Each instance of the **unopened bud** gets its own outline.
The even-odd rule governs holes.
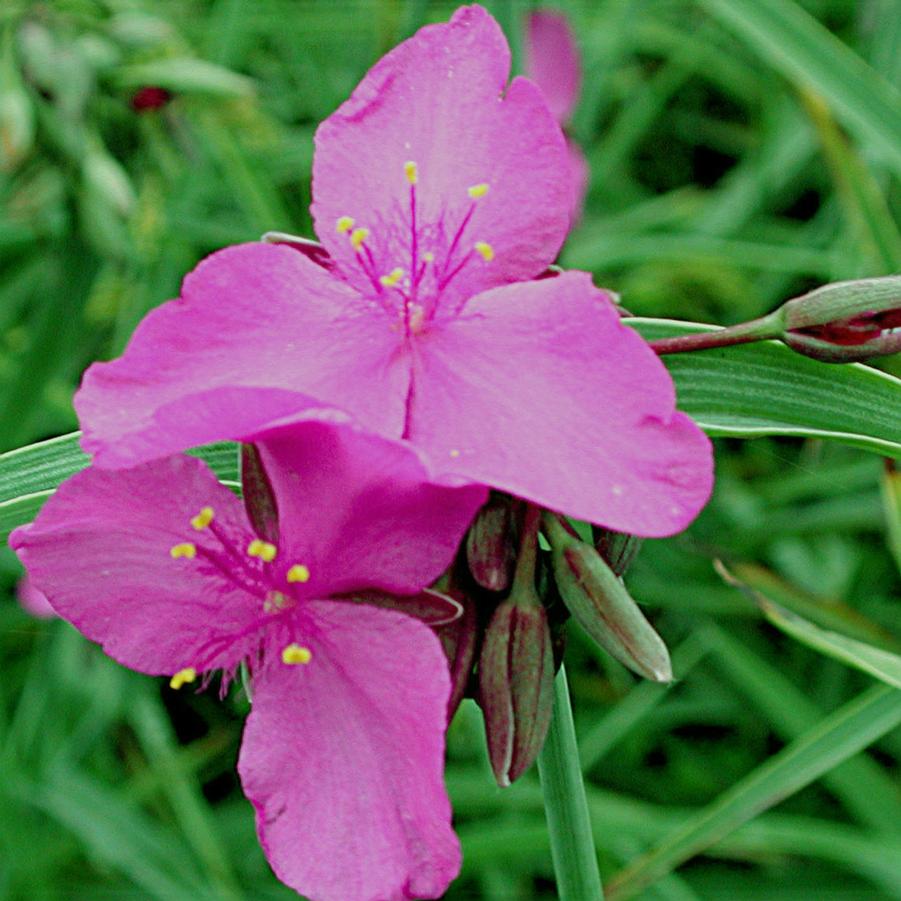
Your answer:
[[[487,628],[479,660],[479,700],[484,714],[489,757],[496,780],[501,787],[510,785],[534,762],[545,740],[552,708],[554,667],[551,636],[544,608],[535,594],[532,600],[508,599],[498,606]]]
[[[169,90],[161,87],[148,85],[140,88],[131,97],[130,104],[133,110],[140,113],[156,110],[162,108],[170,102],[173,96]]]
[[[508,495],[492,492],[487,502],[479,511],[467,535],[466,544],[466,556],[470,572],[476,582],[482,587],[492,591],[504,591],[510,586],[515,559],[515,550],[512,531],[512,500]]]
[[[473,668],[477,655],[479,638],[478,615],[477,606],[473,599],[464,594],[453,589],[448,589],[452,599],[460,608],[459,616],[447,623],[438,626],[434,629],[442,645],[449,667],[451,682],[451,689],[447,709],[447,721],[450,723],[469,687]]]
[[[111,156],[99,142],[89,147],[84,159],[84,167],[83,171],[86,188],[100,198],[104,204],[115,210],[121,216],[127,216],[132,209],[135,201],[135,194],[129,177],[120,163]]]
[[[272,544],[279,544],[279,525],[277,501],[258,449],[254,444],[241,444],[241,464],[240,468],[243,500],[246,512],[256,534]]]
[[[570,534],[560,523],[554,514],[544,514],[544,531],[551,545],[555,579],[562,598],[572,614],[591,638],[627,667],[646,678],[660,682],[672,681],[672,669],[668,651],[662,640],[647,620],[622,583],[595,548]]]
[[[392,609],[417,619],[433,628],[442,627],[456,623],[462,617],[464,609],[462,604],[448,594],[432,589],[424,589],[412,595],[397,595],[377,590],[367,590],[352,592],[347,599],[368,604],[386,609]]]
[[[608,529],[601,527],[593,526],[592,530],[596,549],[608,564],[615,575],[622,576],[630,566],[641,547],[643,539],[633,535]]]
[[[323,268],[333,269],[333,261],[325,247],[317,241],[283,232],[271,231],[263,234],[260,240],[266,243],[286,245],[299,252],[315,263]]]
[[[784,331],[781,339],[793,350],[824,362],[854,362],[901,351],[901,333],[892,330],[901,327],[901,275],[880,278],[864,279],[829,284],[787,302],[778,310]]]

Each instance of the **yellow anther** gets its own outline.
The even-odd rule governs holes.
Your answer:
[[[494,248],[488,243],[483,241],[479,241],[474,244],[475,251],[482,257],[485,262],[491,262],[494,257]]]
[[[454,459],[459,458],[461,454],[460,450],[455,448],[449,451],[449,456]]]
[[[258,558],[265,562],[270,562],[275,558],[277,551],[276,545],[258,539],[254,539],[249,544],[247,548],[247,555]]]
[[[410,184],[413,185],[417,184],[418,180],[418,167],[416,161],[406,161],[404,164],[404,172],[407,179]]]
[[[422,256],[424,262],[429,263],[433,262],[435,258],[434,254],[430,251],[426,251]]]
[[[355,223],[354,218],[349,216],[341,216],[336,223],[336,232],[340,234],[346,233],[352,229]]]
[[[360,252],[363,244],[369,236],[370,232],[367,228],[360,227],[353,230],[350,236],[350,242],[355,251]]]
[[[310,578],[310,570],[305,564],[295,564],[290,567],[286,575],[286,578],[289,583],[306,583]]]
[[[472,199],[478,199],[484,197],[489,191],[489,183],[479,183],[468,188],[467,191],[469,195]]]
[[[182,558],[189,559],[193,559],[196,555],[197,548],[193,543],[187,542],[174,545],[170,550],[170,556],[174,559],[178,559]]]
[[[199,513],[190,520],[190,522],[193,528],[199,531],[204,529],[210,525],[214,518],[214,512],[213,508],[209,506],[206,506],[201,509]]]
[[[379,280],[382,285],[386,287],[392,287],[398,284],[398,283],[402,278],[404,274],[404,270],[398,267],[392,270],[389,274],[381,276]]]
[[[197,677],[197,673],[194,668],[190,667],[180,670],[172,676],[169,683],[171,688],[177,690],[187,684],[193,683]]]
[[[287,665],[305,664],[309,663],[312,658],[312,654],[309,648],[301,646],[295,643],[291,643],[284,648],[281,655],[282,662]]]

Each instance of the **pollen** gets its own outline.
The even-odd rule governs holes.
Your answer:
[[[300,564],[294,564],[289,569],[286,575],[286,578],[289,583],[306,583],[310,578],[310,570],[306,565]]]
[[[336,232],[340,234],[347,233],[354,227],[355,221],[353,217],[347,216],[341,216],[336,223]]]
[[[454,448],[449,451],[449,456],[455,459],[460,457],[461,453],[459,449]]]
[[[491,262],[494,258],[494,249],[489,243],[482,241],[478,241],[473,245],[476,252],[482,257],[485,262]]]
[[[370,234],[370,230],[364,227],[360,227],[354,229],[351,233],[350,238],[350,242],[355,251],[360,252],[363,244]]]
[[[170,550],[170,556],[174,559],[179,559],[183,558],[188,559],[193,559],[196,555],[197,549],[195,544],[189,542],[185,542],[174,545]]]
[[[208,527],[214,518],[214,512],[213,508],[209,506],[206,506],[201,509],[199,513],[190,520],[192,527],[197,530],[200,531]]]
[[[423,252],[422,258],[424,262],[429,263],[434,261],[435,257],[434,253],[430,251]]]
[[[247,554],[252,557],[258,558],[267,563],[273,561],[277,553],[277,549],[275,545],[258,539],[253,539],[249,544],[247,548]]]
[[[392,270],[389,274],[381,276],[379,280],[382,285],[386,287],[394,287],[403,278],[404,270],[398,267]]]
[[[197,672],[193,667],[189,667],[180,670],[172,676],[169,683],[171,688],[177,690],[181,688],[186,684],[193,683],[197,677]]]
[[[284,664],[289,665],[306,664],[310,662],[312,658],[312,654],[309,648],[299,645],[295,643],[291,643],[282,650],[281,659]]]
[[[468,195],[473,199],[478,199],[484,197],[488,192],[490,187],[488,183],[481,183],[470,186],[467,190]]]
[[[418,167],[415,161],[410,160],[404,163],[404,172],[409,184],[414,185],[418,183]]]

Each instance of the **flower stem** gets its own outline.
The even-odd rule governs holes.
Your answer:
[[[777,315],[771,314],[760,318],[725,328],[710,331],[653,340],[648,342],[654,351],[659,355],[702,350],[766,340],[780,337],[782,330]]]
[[[565,670],[562,664],[555,680],[553,713],[545,744],[538,758],[539,773],[544,795],[544,803],[550,838],[552,857],[560,901],[603,901],[603,894],[582,777]]]

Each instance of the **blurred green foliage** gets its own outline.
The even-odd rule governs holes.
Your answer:
[[[898,783],[900,693],[797,642],[766,622],[757,603],[713,572],[716,557],[759,593],[817,626],[898,652],[899,491],[897,477],[867,452],[807,439],[718,442],[718,486],[711,506],[683,537],[645,543],[627,582],[674,651],[677,682],[670,688],[641,683],[572,630],[568,666],[595,835],[609,897],[663,899],[901,899],[901,794]],[[118,353],[144,312],[178,292],[180,278],[204,253],[275,229],[307,234],[313,132],[377,56],[428,19],[446,18],[454,5],[400,0],[6,0],[0,7],[0,450],[74,429],[71,394],[88,362]],[[588,206],[561,263],[590,270],[637,314],[730,324],[762,313],[819,282],[900,270],[901,20],[894,0],[599,0],[555,3],[570,15],[584,54],[585,82],[572,130],[593,166]],[[247,702],[238,691],[224,703],[124,671],[62,623],[32,620],[11,600],[20,570],[9,550],[0,563],[7,598],[0,606],[0,898],[15,901],[87,899],[269,899],[294,897],[268,872],[233,771]],[[467,701],[450,730],[448,781],[467,860],[448,898],[496,901],[554,897],[548,842],[535,773],[507,791],[495,788],[486,764],[478,710]],[[527,3],[487,3],[515,39]],[[136,92],[149,85],[168,89],[172,100],[155,109],[135,110]]]

